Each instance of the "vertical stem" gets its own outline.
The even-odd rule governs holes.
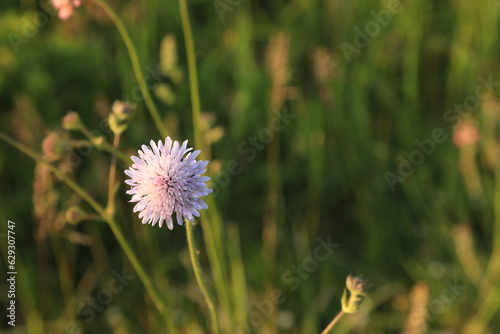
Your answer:
[[[115,188],[116,170],[116,166],[117,158],[116,154],[112,154],[110,165],[109,177],[108,182],[108,206],[107,204],[106,212],[109,217],[113,217],[115,212]],[[116,152],[119,146],[120,138],[120,134],[115,134],[113,141],[113,147]]]
[[[483,279],[478,300],[482,303],[477,306],[477,311],[468,321],[464,327],[463,334],[470,334],[481,333],[486,332],[489,323],[497,311],[500,307],[500,288],[499,284],[500,278],[500,162],[497,162],[494,178],[495,180],[495,190],[493,196],[493,209],[494,213],[493,224],[493,249]]]
[[[321,334],[327,334],[331,331],[334,326],[344,314],[345,313],[341,310],[329,324],[322,332]]]
[[[218,334],[219,332],[218,323],[213,300],[213,297],[210,292],[202,275],[202,270],[200,265],[194,240],[193,229],[194,227],[192,223],[186,220],[185,219],[186,230],[189,250],[192,264],[196,279],[199,286],[204,296],[208,306],[210,314],[212,326],[212,330],[214,334]]]
[[[178,332],[170,317],[171,315],[167,310],[159,295],[158,291],[154,287],[150,278],[146,273],[144,268],[119,228],[117,222],[113,219],[107,216],[104,208],[98,204],[96,200],[70,178],[55,167],[43,159],[35,152],[0,132],[0,139],[11,145],[36,161],[47,165],[51,171],[84,200],[107,221],[109,225],[125,254],[138,274],[141,281],[145,287],[155,306],[160,313],[170,333],[175,334]]]
[[[221,231],[222,231],[220,219],[211,219],[217,216],[217,209],[215,203],[208,198],[207,203],[211,209],[212,213],[209,225],[208,221],[207,214],[201,213],[201,224],[203,226],[207,250],[210,262],[213,266],[214,283],[215,283],[217,294],[227,313],[231,322],[229,326],[234,329],[231,303],[229,295],[229,290],[225,265],[222,248]],[[201,158],[208,158],[205,153],[209,151],[203,147],[203,136],[201,124],[201,107],[197,75],[196,59],[193,39],[189,19],[188,9],[186,0],[179,0],[179,5],[184,36],[188,65],[190,91],[191,95],[193,126],[194,130],[195,146],[202,151]]]
[[[130,37],[127,31],[119,17],[114,12],[108,4],[100,0],[90,0],[92,1],[103,9],[109,16],[117,28],[122,37],[128,52],[136,80],[143,96],[147,107],[151,115],[156,126],[162,137],[167,137],[167,131],[163,123],[147,87],[147,84],[140,68],[140,64],[138,55]]]
[[[159,311],[170,333],[178,333],[171,319],[171,313],[168,312],[160,297],[160,294],[154,286],[149,275],[147,275],[140,261],[128,243],[115,220],[108,217],[107,221],[119,243],[148,292],[151,298],[153,303]]]
[[[201,109],[197,76],[197,71],[194,46],[191,29],[189,21],[188,9],[187,7],[186,0],[179,0],[180,14],[181,12],[182,27],[184,35],[187,58],[188,63],[189,79],[191,98],[192,106],[193,120],[195,143],[195,147],[202,149],[201,113]],[[201,151],[202,158],[204,150]]]

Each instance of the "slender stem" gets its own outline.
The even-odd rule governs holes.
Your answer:
[[[80,187],[70,178],[40,156],[36,153],[30,149],[12,139],[4,134],[0,132],[0,139],[11,145],[20,151],[33,159],[38,162],[44,164],[58,177],[64,182],[93,208],[95,211],[104,216],[105,213],[103,208],[84,190]]]
[[[192,264],[196,279],[199,286],[204,296],[208,306],[210,314],[212,326],[212,330],[214,334],[219,334],[219,328],[213,300],[213,297],[210,292],[204,279],[203,279],[201,266],[197,254],[197,250],[195,244],[193,232],[194,226],[192,223],[186,220],[185,223],[189,250]]]
[[[201,120],[201,106],[197,73],[196,58],[192,33],[190,25],[188,9],[186,0],[179,0],[179,5],[187,57],[192,108],[192,115],[194,132],[195,146],[202,151],[201,158],[208,158],[206,154],[209,151],[203,147],[203,134]],[[219,219],[211,219],[209,225],[206,213],[201,213],[201,223],[204,231],[208,254],[210,262],[213,266],[214,281],[219,299],[223,303],[231,322],[230,327],[234,328],[232,312],[233,312],[229,295],[229,286],[225,279],[227,276],[224,262],[222,254],[222,248],[218,247],[223,244],[221,240],[221,225]],[[214,202],[210,204],[207,198],[207,203],[216,217],[217,209]]]
[[[500,307],[500,288],[499,284],[500,278],[500,163],[497,163],[495,174],[495,189],[493,197],[494,208],[493,231],[493,248],[483,279],[478,300],[481,304],[478,305],[478,310],[469,320],[464,327],[463,334],[469,334],[482,333],[486,331],[487,325]]]
[[[176,328],[171,319],[171,314],[167,310],[157,290],[154,286],[149,275],[145,271],[141,263],[135,253],[129,245],[126,239],[115,220],[108,217],[107,221],[120,245],[134,268],[149,294],[153,303],[160,313],[168,329],[169,333],[178,333]]]
[[[345,313],[341,310],[329,324],[322,332],[321,334],[327,334],[331,331],[334,326],[344,314]]]
[[[178,333],[171,319],[171,314],[167,312],[158,292],[154,287],[151,280],[145,271],[141,263],[122,233],[115,220],[107,216],[105,209],[96,202],[93,197],[58,169],[46,161],[35,152],[0,132],[0,139],[11,145],[36,161],[47,165],[49,169],[81,197],[97,212],[107,221],[124,252],[134,268],[149,294],[155,306],[160,313],[170,333]]]
[[[115,190],[116,168],[116,164],[117,158],[114,153],[111,158],[109,175],[108,184],[108,204],[106,209],[108,217],[113,217],[115,212]],[[120,134],[115,134],[113,141],[113,147],[115,151],[117,150],[119,145],[120,139]]]
[[[88,139],[92,145],[96,147],[97,149],[102,150],[115,155],[121,160],[126,163],[128,163],[131,161],[129,157],[116,149],[104,140],[102,140],[102,142],[98,144],[95,143],[97,138],[97,137],[93,135],[91,131],[84,127],[81,131]]]
[[[183,33],[184,33],[185,44],[187,56],[189,77],[189,81],[191,97],[193,122],[194,127],[195,147],[201,149],[203,148],[201,124],[201,109],[198,84],[197,75],[197,71],[194,44],[190,25],[187,5],[186,0],[179,0],[179,5],[180,9]],[[201,151],[202,158],[204,150]]]
[[[167,131],[162,121],[158,111],[149,92],[148,86],[145,80],[139,65],[140,64],[138,55],[130,37],[120,18],[116,14],[108,4],[100,0],[90,0],[92,1],[103,9],[109,16],[117,28],[126,46],[137,82],[145,101],[147,107],[151,115],[156,126],[162,137],[167,137]]]

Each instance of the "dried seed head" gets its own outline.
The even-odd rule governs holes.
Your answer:
[[[44,153],[45,157],[47,157],[50,162],[58,160],[61,156],[63,150],[63,146],[60,138],[58,134],[54,132],[51,132],[44,138],[41,145],[43,153]]]

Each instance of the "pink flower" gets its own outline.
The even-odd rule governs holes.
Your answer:
[[[208,208],[207,204],[199,198],[213,192],[204,184],[211,178],[200,175],[205,173],[208,161],[195,160],[200,153],[199,149],[191,153],[192,148],[187,148],[187,140],[181,144],[177,141],[173,141],[168,136],[165,141],[151,142],[149,147],[143,144],[137,155],[131,157],[133,164],[125,173],[131,178],[125,181],[131,188],[126,194],[132,195],[131,202],[137,202],[133,211],[138,212],[143,224],[150,224],[154,226],[157,222],[161,228],[165,221],[168,228],[173,229],[173,214],[175,213],[177,223],[182,226],[184,217],[190,221],[194,221],[194,217],[200,217],[199,210]]]
[[[58,13],[58,17],[62,20],[66,20],[71,16],[74,11],[74,7],[79,7],[81,4],[81,0],[52,0],[53,5],[55,9],[59,11]]]

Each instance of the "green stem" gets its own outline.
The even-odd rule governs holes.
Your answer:
[[[468,334],[482,333],[486,331],[488,324],[494,316],[497,311],[500,307],[500,288],[499,284],[500,278],[500,163],[497,163],[495,174],[495,191],[493,197],[494,208],[493,231],[493,248],[482,283],[478,300],[482,303],[478,306],[478,310],[465,325],[463,333]]]
[[[194,131],[195,143],[195,147],[203,149],[201,122],[201,109],[198,84],[197,75],[197,71],[194,44],[190,25],[187,5],[186,0],[179,0],[179,5],[180,9],[183,33],[184,33],[185,44],[187,56],[189,77],[189,81],[191,96]],[[204,150],[201,151],[202,158]]]
[[[120,18],[116,14],[108,4],[100,0],[91,0],[103,9],[109,16],[117,28],[122,37],[128,52],[135,76],[140,89],[145,101],[147,107],[151,115],[156,126],[162,137],[167,137],[167,131],[162,121],[158,111],[149,92],[147,84],[140,68],[140,64],[138,55],[130,37]]]
[[[213,270],[214,280],[218,296],[224,307],[231,322],[230,327],[235,328],[232,315],[233,311],[229,295],[229,285],[226,281],[227,273],[223,256],[221,234],[222,229],[220,219],[211,219],[209,224],[207,214],[202,212],[201,217],[201,222],[205,236],[208,254],[210,262],[213,266]],[[194,43],[189,18],[188,9],[186,0],[179,0],[179,5],[188,64],[189,81],[191,97],[195,147],[201,150],[201,159],[208,158],[205,153],[209,150],[203,147],[203,133],[201,123],[201,107],[197,74],[197,70]],[[213,216],[217,216],[217,209],[215,203],[208,198],[207,203],[214,214]]]
[[[327,334],[332,330],[334,326],[340,319],[344,314],[345,313],[341,310],[329,324],[322,332],[321,334]]]
[[[149,277],[146,273],[141,263],[128,243],[118,226],[115,220],[107,216],[105,209],[101,206],[83,189],[67,176],[58,169],[46,161],[35,152],[0,132],[0,139],[11,145],[23,153],[32,158],[39,163],[47,165],[49,169],[81,197],[97,212],[104,218],[105,218],[124,252],[134,268],[149,294],[155,306],[160,313],[170,333],[178,333],[170,317],[171,315],[164,306],[158,292],[154,287]]]
[[[109,175],[108,184],[108,201],[106,211],[108,217],[113,217],[115,212],[115,190],[116,168],[117,157],[114,153],[111,158]],[[114,134],[113,145],[114,150],[118,150],[120,139],[120,134]]]
[[[98,149],[99,150],[105,151],[111,154],[115,155],[122,161],[128,164],[131,160],[130,157],[119,151],[112,146],[103,138],[102,142],[98,144],[96,144],[97,137],[92,134],[88,129],[84,127],[81,131],[88,139],[92,145]]]
[[[103,208],[84,190],[80,187],[71,179],[59,170],[36,153],[30,149],[12,139],[4,134],[0,132],[0,138],[4,141],[17,149],[26,155],[30,157],[39,163],[47,165],[50,170],[65,183],[92,207],[95,211],[104,216],[105,213]]]
[[[123,234],[118,226],[117,222],[113,218],[108,218],[107,221],[120,245],[134,268],[149,294],[154,304],[160,313],[168,329],[169,333],[178,333],[176,328],[171,319],[171,313],[168,312],[160,297],[159,293],[154,286],[148,274],[145,271],[141,263],[135,253],[129,245]]]
[[[219,330],[218,323],[213,300],[213,297],[210,292],[204,279],[203,279],[201,266],[197,254],[197,250],[195,245],[193,232],[194,226],[191,222],[185,220],[186,230],[189,250],[192,264],[196,280],[204,296],[208,306],[210,314],[212,326],[212,330],[214,334],[218,334]]]

